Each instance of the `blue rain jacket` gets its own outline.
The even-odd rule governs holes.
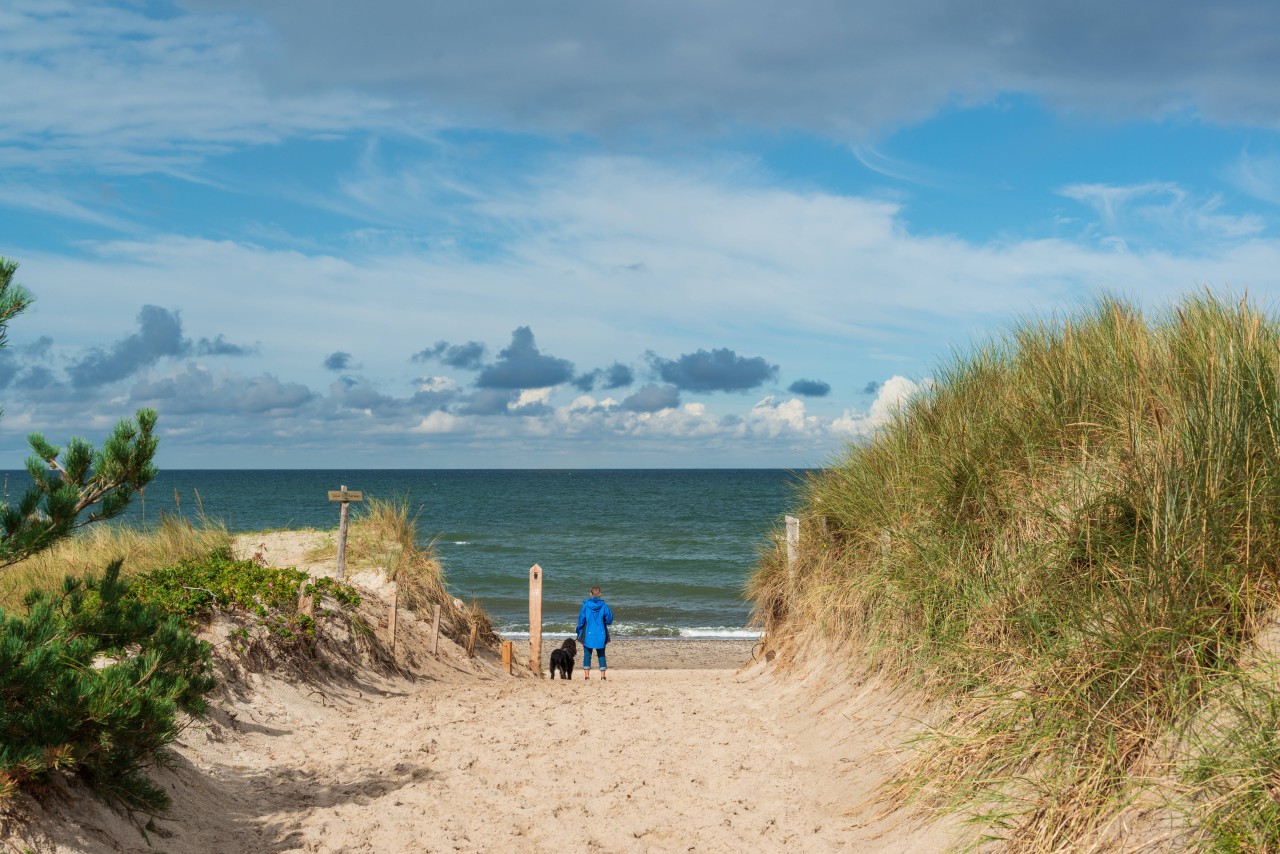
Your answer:
[[[600,597],[593,597],[584,601],[578,619],[576,633],[585,647],[596,649],[603,649],[609,641],[609,635],[607,627],[613,622],[613,615],[608,605]]]

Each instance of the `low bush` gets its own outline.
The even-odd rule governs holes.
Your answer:
[[[179,733],[178,713],[201,714],[205,708],[203,697],[213,686],[209,645],[195,638],[184,623],[155,604],[138,599],[120,577],[120,561],[111,564],[100,579],[68,577],[57,591],[34,591],[27,597],[25,617],[0,611],[0,798],[11,795],[20,788],[43,782],[57,768],[80,774],[100,795],[134,808],[157,811],[168,806],[168,796],[142,773],[145,767],[164,756],[163,750]]]
[[[298,611],[299,595],[310,595],[330,598],[343,608],[352,608],[360,603],[360,597],[353,587],[329,577],[321,577],[309,582],[308,574],[297,569],[266,566],[253,560],[233,558],[229,548],[217,548],[201,558],[191,558],[139,574],[135,589],[140,598],[168,613],[192,620],[207,620],[216,610],[239,611],[253,617],[272,634],[281,639],[314,635],[314,622]]]

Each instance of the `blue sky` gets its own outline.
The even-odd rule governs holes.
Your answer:
[[[141,405],[160,410],[162,467],[374,467],[815,466],[869,432],[948,355],[1026,315],[1069,311],[1103,292],[1121,293],[1155,312],[1185,292],[1207,287],[1270,300],[1280,262],[1280,7],[1270,3],[1053,3],[825,2],[467,3],[207,0],[109,3],[11,0],[0,15],[0,253],[21,262],[18,278],[39,300],[12,328],[0,360],[0,452],[16,467],[30,431],[95,439]]]

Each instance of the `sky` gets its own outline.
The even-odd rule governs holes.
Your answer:
[[[868,436],[947,359],[1025,318],[1079,310],[1103,294],[1118,294],[1153,312],[1203,288],[1270,301],[1280,261],[1280,4],[1174,0],[948,3],[935,0],[649,0],[643,3],[379,0],[6,1],[0,21],[0,254],[21,263],[16,278],[37,300],[11,324],[0,360],[0,469],[21,466],[28,432],[100,441],[116,421],[145,406],[159,411],[160,468],[817,467]]]

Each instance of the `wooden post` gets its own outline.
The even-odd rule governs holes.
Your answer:
[[[794,568],[798,556],[798,552],[800,536],[800,522],[798,518],[791,516],[785,516],[786,532],[787,564],[789,569]]]
[[[314,587],[315,581],[315,576],[310,576],[304,586],[304,592],[300,592],[298,604],[298,613],[314,619],[314,594],[305,592],[307,587]]]
[[[317,627],[314,620],[315,610],[315,596],[314,592],[308,593],[304,591],[309,587],[314,591],[315,576],[309,576],[304,586],[303,592],[300,592],[298,604],[298,613],[312,619],[312,640],[310,644],[314,652],[314,646]]]
[[[362,501],[362,491],[348,491],[346,485],[342,485],[338,491],[328,490],[328,499],[332,502],[340,502],[340,516],[338,538],[338,549],[336,578],[341,581],[345,580],[346,560],[346,544],[347,536],[349,503]]]
[[[541,677],[541,636],[543,571],[539,565],[535,564],[530,570],[529,577],[529,603],[530,669]]]
[[[471,627],[470,635],[467,650],[468,657],[473,658],[475,654],[475,648],[478,636],[478,624],[473,623]]]
[[[504,640],[501,647],[502,663],[502,667],[506,674],[512,675],[512,641],[508,640]]]
[[[398,583],[393,588],[389,620],[389,637],[390,641],[389,646],[394,655],[396,640],[396,633],[398,617]]]
[[[432,633],[432,655],[438,655],[439,626],[440,626],[441,610],[439,603],[433,604]]]

